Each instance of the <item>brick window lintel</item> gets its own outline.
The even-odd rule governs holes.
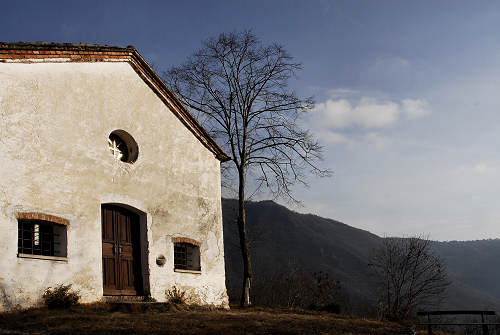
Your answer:
[[[68,226],[70,222],[69,221],[68,219],[64,219],[64,218],[53,215],[40,213],[41,212],[19,212],[16,216],[17,219],[26,220],[38,220],[45,221]]]
[[[188,243],[194,245],[198,247],[200,247],[200,242],[196,241],[196,240],[184,237],[173,237],[172,240],[173,243]]]

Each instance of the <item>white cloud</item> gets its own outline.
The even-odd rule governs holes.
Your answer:
[[[320,130],[320,131],[315,132],[315,136],[323,142],[328,143],[345,143],[349,141],[347,137],[339,133],[331,131],[324,130]]]
[[[399,114],[399,108],[398,104],[391,102],[379,102],[374,99],[368,98],[362,98],[360,102],[353,110],[354,121],[358,124],[366,128],[377,128],[392,124],[398,120]]]
[[[326,102],[317,104],[314,111],[320,122],[329,127],[340,129],[355,126],[360,126],[366,128],[377,128],[392,124],[398,120],[399,114],[399,105],[392,102],[379,102],[374,99],[363,97],[358,104],[353,106],[348,100],[344,99],[337,100],[329,99]]]
[[[423,99],[405,99],[398,101],[384,100],[374,97],[364,96],[357,98],[359,92],[347,89],[336,89],[330,91],[331,97],[325,101],[317,104],[310,115],[307,127],[312,130],[317,138],[326,144],[356,143],[361,141],[373,145],[379,150],[386,148],[391,142],[390,138],[382,134],[385,128],[392,126],[402,119],[414,119],[429,114],[428,103]]]
[[[425,100],[419,99],[404,99],[402,102],[402,108],[403,112],[407,115],[408,118],[417,118],[429,114],[428,108],[428,104]]]
[[[357,104],[352,104],[348,99],[329,99],[322,103],[318,103],[313,110],[317,123],[325,127],[337,129],[343,129],[357,126],[368,129],[381,128],[395,123],[404,115],[409,118],[415,118],[429,114],[427,101],[420,99],[405,99],[400,102],[388,101],[380,101],[374,98],[368,97],[362,97]]]

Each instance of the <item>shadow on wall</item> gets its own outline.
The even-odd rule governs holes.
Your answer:
[[[15,305],[11,298],[9,296],[6,289],[6,285],[4,284],[3,280],[0,279],[0,310],[9,310],[7,311],[13,310]]]
[[[18,288],[17,287],[17,291],[11,282],[9,286],[2,277],[0,279],[0,312],[9,311],[13,311],[22,309],[31,306],[39,304],[41,296],[33,295],[24,295],[22,289]]]

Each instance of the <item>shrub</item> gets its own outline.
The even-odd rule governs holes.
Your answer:
[[[143,302],[157,302],[157,300],[151,296],[149,295],[143,297]]]
[[[77,305],[80,298],[79,292],[71,290],[71,284],[67,285],[60,284],[54,288],[50,287],[45,290],[42,296],[43,301],[46,306],[50,309],[63,308],[68,308],[72,306]]]
[[[167,302],[168,302],[175,305],[185,305],[186,303],[186,292],[181,289],[180,289],[175,286],[174,286],[170,289],[166,290],[166,296]]]
[[[341,312],[341,306],[337,303],[329,303],[331,304],[320,306],[318,306],[314,304],[310,305],[308,309],[323,311],[331,313],[340,314]]]
[[[253,290],[253,301],[258,305],[275,307],[279,306],[288,307],[297,307],[307,309],[325,311],[333,313],[339,313],[347,307],[347,297],[343,292],[339,281],[329,278],[328,273],[322,272],[309,272],[298,267],[291,266],[281,271],[275,271],[270,277],[264,278],[258,278],[254,281]]]

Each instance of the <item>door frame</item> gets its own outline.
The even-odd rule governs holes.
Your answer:
[[[102,203],[100,207],[101,217],[100,224],[101,222],[101,244],[100,242],[101,250],[101,265],[103,296],[118,296],[129,295],[146,296],[150,295],[149,268],[148,259],[149,257],[147,231],[147,214],[144,212],[134,207],[120,203],[113,203]],[[102,254],[103,238],[102,234],[103,228],[103,208],[113,208],[130,213],[137,216],[138,233],[137,240],[139,251],[137,254],[137,260],[136,260],[134,256],[134,260],[139,262],[138,271],[134,273],[134,277],[137,275],[141,285],[136,286],[136,293],[132,294],[128,292],[120,290],[112,290],[104,288],[104,263]]]

